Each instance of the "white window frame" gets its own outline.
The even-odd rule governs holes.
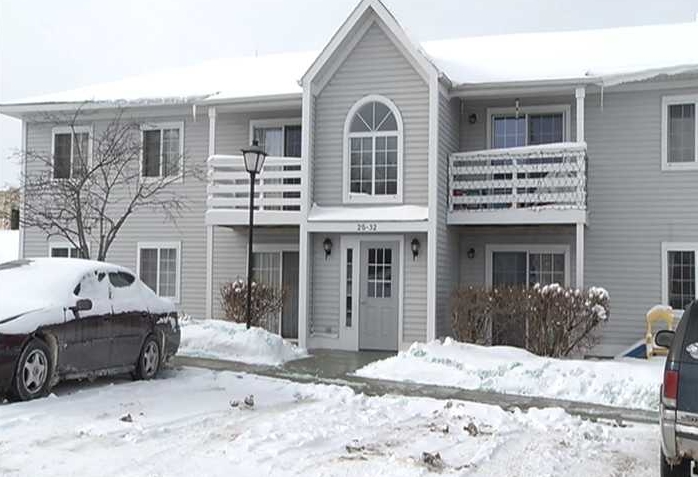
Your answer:
[[[281,118],[259,119],[253,119],[249,121],[249,141],[250,145],[254,139],[254,132],[255,128],[281,128],[282,132],[281,140],[282,142],[282,148],[285,154],[285,126],[300,126],[302,129],[302,119],[298,116],[293,118]],[[290,157],[295,158],[294,156],[287,156]],[[288,157],[286,156],[280,156],[283,157]]]
[[[570,141],[571,135],[571,104],[553,104],[548,105],[522,106],[518,108],[519,116],[527,116],[531,114],[550,114],[563,113],[563,136],[562,141],[566,142]],[[493,107],[487,109],[486,138],[486,149],[493,149],[492,121],[494,117],[503,116],[515,115],[517,111],[517,107]],[[528,118],[525,122],[525,146],[528,146]]]
[[[70,259],[70,249],[74,248],[79,249],[79,247],[74,246],[71,242],[66,239],[60,238],[53,238],[48,241],[48,257],[52,257],[52,251],[55,249],[61,249],[68,248],[68,256]],[[88,252],[90,247],[88,242]]]
[[[142,124],[140,128],[141,130],[141,151],[139,165],[139,176],[141,180],[158,180],[163,178],[162,174],[163,160],[163,139],[164,137],[163,130],[168,129],[179,129],[179,175],[168,176],[174,181],[182,182],[184,173],[184,132],[185,130],[183,121],[176,122],[163,122]],[[160,136],[159,176],[144,176],[145,136],[145,131],[152,131],[155,130],[160,130]]]
[[[343,203],[348,204],[403,203],[403,149],[404,126],[400,112],[394,102],[388,98],[381,95],[372,94],[362,98],[353,105],[346,116],[344,127],[343,144]],[[397,193],[393,195],[374,195],[355,193],[351,193],[350,182],[351,173],[350,168],[350,139],[357,137],[367,137],[390,136],[396,135],[394,131],[384,132],[351,133],[350,128],[352,120],[360,108],[367,103],[376,101],[382,103],[390,109],[396,119],[397,127]],[[372,180],[375,185],[375,147],[373,147]]]
[[[171,298],[175,303],[180,304],[181,294],[181,266],[182,262],[181,249],[181,241],[172,241],[168,242],[137,242],[136,269],[136,276],[140,281],[141,259],[141,249],[158,249],[157,271],[156,271],[158,283],[154,291],[156,295],[161,296],[158,289],[160,280],[160,249],[176,249],[177,253],[176,266],[175,291],[175,296],[171,297],[167,296],[162,298]]]
[[[561,286],[570,287],[570,277],[571,273],[570,266],[570,245],[560,244],[486,244],[485,261],[486,284],[489,289],[493,286],[493,252],[527,252],[526,275],[526,283],[528,284],[529,275],[530,271],[529,254],[534,253],[547,253],[564,254],[564,264],[565,268],[564,275],[564,282]]]
[[[662,304],[667,305],[669,304],[668,299],[668,254],[670,251],[685,252],[692,252],[695,254],[694,259],[695,266],[694,277],[696,281],[695,291],[696,295],[695,299],[698,298],[698,242],[661,242],[661,281],[661,296]],[[673,310],[678,317],[683,313],[683,310]]]
[[[661,104],[661,171],[675,171],[698,170],[698,94],[682,95],[663,96]],[[695,123],[694,130],[695,137],[694,150],[694,162],[676,163],[669,162],[669,150],[668,131],[669,113],[668,115],[669,106],[682,104],[694,104]]]
[[[56,181],[69,179],[73,179],[73,165],[74,159],[73,154],[74,150],[73,143],[76,134],[83,133],[88,133],[88,140],[87,163],[88,168],[92,166],[93,154],[93,125],[83,125],[81,126],[57,126],[52,128],[51,145],[51,178]],[[58,134],[71,134],[69,178],[58,178],[54,177],[55,173],[55,136]]]

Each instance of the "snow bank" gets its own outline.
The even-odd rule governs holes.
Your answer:
[[[181,341],[178,354],[186,356],[237,361],[251,364],[280,365],[287,361],[308,357],[307,351],[294,345],[280,337],[263,329],[254,327],[248,330],[245,325],[221,320],[200,320],[185,318],[180,321],[181,333]]]
[[[659,389],[662,379],[664,359],[660,358],[648,361],[629,358],[611,361],[567,360],[538,357],[521,349],[509,347],[485,347],[458,342],[448,338],[444,342],[414,343],[408,350],[390,358],[372,363],[358,370],[355,374],[365,377],[451,386],[467,389],[490,390],[503,393],[554,398],[620,407],[656,410],[658,405]]]
[[[0,230],[0,263],[16,260],[19,256],[19,231],[15,230]]]

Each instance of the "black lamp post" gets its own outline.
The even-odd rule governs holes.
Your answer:
[[[267,153],[259,145],[257,140],[255,139],[250,147],[242,150],[246,170],[250,175],[249,223],[248,236],[248,254],[247,261],[248,265],[247,276],[247,302],[246,306],[247,320],[247,329],[251,328],[251,309],[252,287],[252,274],[253,266],[252,262],[253,254],[253,226],[254,204],[254,190],[256,177],[262,170]]]

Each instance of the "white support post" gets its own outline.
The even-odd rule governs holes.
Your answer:
[[[575,259],[576,267],[576,277],[575,284],[576,288],[581,289],[584,287],[584,239],[585,227],[584,223],[578,222],[576,225],[576,261]]]
[[[311,116],[313,100],[312,85],[307,83],[303,85],[302,106],[302,121],[301,132],[302,136],[301,147],[301,216],[299,230],[299,275],[298,279],[299,291],[298,336],[299,346],[306,348],[310,333],[309,318],[312,309],[310,301],[310,287],[312,286],[311,273],[312,241],[308,229],[308,216],[311,205],[311,192],[310,187],[313,161],[311,143]]]
[[[206,305],[205,315],[206,319],[213,319],[213,263],[214,233],[212,225],[206,225]],[[217,115],[215,107],[209,107],[208,111],[209,121],[209,144],[208,151],[209,157],[215,154],[216,124],[216,119]]]
[[[585,106],[585,87],[577,87],[575,91],[576,101],[576,142],[584,142],[585,140],[584,120]]]

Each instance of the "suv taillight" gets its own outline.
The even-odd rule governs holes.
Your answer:
[[[674,370],[665,370],[663,384],[663,400],[665,405],[669,407],[676,407],[676,403],[678,391],[678,387],[679,375],[678,371]]]

